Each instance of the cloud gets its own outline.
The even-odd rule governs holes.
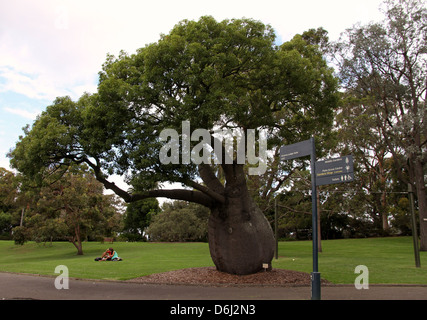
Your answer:
[[[124,0],[120,2],[109,0],[38,0],[18,0],[9,2],[3,1],[0,5],[0,66],[3,70],[2,77],[7,79],[1,90],[8,90],[26,94],[36,99],[45,98],[52,100],[59,95],[69,95],[75,100],[85,91],[96,91],[97,77],[107,53],[118,54],[120,50],[132,53],[149,43],[157,41],[161,33],[168,33],[176,23],[184,19],[197,19],[203,15],[212,15],[218,20],[229,18],[253,18],[271,24],[283,41],[287,41],[295,35],[308,29],[322,26],[334,36],[362,18],[367,19],[377,12],[379,0],[340,1],[336,0],[313,1],[265,0],[261,2],[253,0],[223,0],[211,1],[189,0],[174,1],[162,0],[148,2],[144,1]]]
[[[67,92],[53,79],[48,78],[45,74],[27,74],[16,69],[10,66],[11,67],[0,67],[0,79],[2,79],[2,83],[0,83],[0,92],[13,92],[24,95],[29,98],[34,99],[46,99],[51,100],[60,95]]]
[[[98,36],[91,31],[91,21],[88,16],[82,22],[78,13],[70,14],[70,21],[68,29],[66,27],[68,22],[60,17],[67,11],[61,10],[59,4],[67,2],[38,1],[40,2],[16,0],[18,1],[0,5],[5,6],[4,10],[0,9],[0,92],[8,91],[20,93],[35,99],[46,99],[53,100],[56,96],[67,95],[77,98],[88,88],[93,89],[96,82],[96,76],[107,53]]]
[[[11,108],[7,107],[4,107],[3,110],[5,111],[19,116],[30,120],[34,120],[40,113],[41,112],[30,112],[26,110],[20,109]]]

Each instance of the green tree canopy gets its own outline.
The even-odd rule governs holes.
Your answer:
[[[159,203],[157,199],[153,198],[149,198],[140,201],[132,202],[128,204],[123,219],[124,224],[123,229],[124,235],[127,239],[135,241],[141,240],[145,239],[145,232],[151,221],[152,216],[156,214],[160,211]]]

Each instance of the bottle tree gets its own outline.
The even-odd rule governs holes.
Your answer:
[[[57,98],[25,133],[10,154],[12,166],[38,180],[42,179],[46,168],[56,170],[66,167],[71,163],[86,163],[91,167],[97,179],[127,202],[132,202],[151,197],[162,197],[199,203],[211,209],[208,231],[211,256],[218,270],[234,274],[250,274],[261,270],[264,264],[271,266],[275,245],[274,236],[269,223],[251,196],[247,186],[247,174],[264,174],[269,162],[267,148],[300,141],[314,135],[319,137],[331,127],[333,110],[337,103],[337,83],[326,63],[318,46],[310,44],[299,35],[280,46],[275,45],[275,31],[268,25],[249,19],[226,20],[218,22],[208,15],[196,21],[182,21],[156,42],[145,46],[133,54],[121,53],[118,57],[108,56],[99,75],[98,91],[93,94],[85,94],[75,102],[68,97]],[[110,180],[113,174],[124,176],[131,188],[125,191]],[[187,188],[178,189],[160,188],[165,182],[178,182]]]

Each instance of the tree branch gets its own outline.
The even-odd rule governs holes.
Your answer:
[[[214,173],[211,166],[207,164],[199,164],[198,169],[200,176],[207,187],[211,189],[215,192],[221,195],[223,195],[225,190],[223,185],[218,178]]]
[[[214,200],[221,203],[225,203],[225,197],[222,195],[212,190],[205,186],[199,184],[193,181],[186,181],[186,185],[187,185],[194,188],[195,189],[200,191],[208,196]]]
[[[180,189],[162,190],[164,189],[156,190],[152,190],[140,193],[132,194],[124,190],[119,187],[113,182],[108,181],[104,176],[101,171],[99,165],[96,165],[86,158],[85,161],[94,171],[96,179],[103,184],[105,188],[113,191],[117,195],[123,199],[127,203],[133,202],[149,198],[164,197],[171,199],[178,200],[182,200],[197,203],[203,205],[207,207],[212,207],[216,199],[208,195],[198,191]]]
[[[169,199],[187,201],[200,204],[209,208],[213,206],[215,202],[211,197],[201,192],[197,191],[182,189],[162,189],[158,190],[153,190],[147,191],[143,193],[138,193],[129,196],[131,197],[128,202],[132,202],[142,200],[147,198],[160,197],[165,197]]]

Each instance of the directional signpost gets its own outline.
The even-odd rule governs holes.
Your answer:
[[[311,278],[312,300],[320,300],[320,274],[318,271],[318,251],[317,218],[317,196],[316,185],[323,185],[350,182],[354,180],[353,167],[353,158],[351,155],[337,158],[319,161],[316,162],[315,145],[315,141],[313,137],[309,139],[295,144],[283,146],[280,149],[280,159],[284,161],[310,155],[311,157],[311,171],[312,193],[312,225],[313,255],[313,271],[311,274]]]
[[[283,146],[280,149],[280,160],[284,161],[285,160],[289,160],[305,156],[310,155],[312,150],[312,144],[311,139],[310,139],[297,143],[289,145]]]
[[[316,185],[323,185],[339,183],[351,182],[354,180],[353,167],[353,157],[351,155],[347,156],[319,161],[316,162]]]

